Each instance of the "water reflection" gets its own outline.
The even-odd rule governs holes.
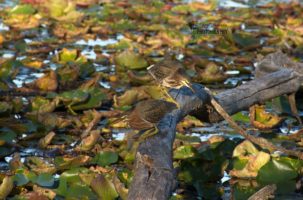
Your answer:
[[[240,71],[238,70],[227,70],[225,73],[225,74],[230,75],[239,75],[240,73]]]
[[[98,57],[97,56],[94,50],[92,49],[85,49],[81,51],[82,56],[83,55],[88,59],[94,60]]]
[[[92,46],[90,47],[99,46],[103,47],[108,45],[117,43],[119,39],[118,40],[110,38],[110,39],[103,40],[99,38],[95,39],[94,41],[94,39],[90,39],[86,41],[84,40],[83,39],[76,42],[75,41],[75,45]],[[124,37],[122,36],[123,37],[118,37],[121,39]]]
[[[13,82],[18,88],[22,87],[24,83],[29,83],[33,81],[38,78],[42,77],[45,74],[43,73],[34,72],[36,73],[31,73],[25,72],[27,73],[17,75],[15,79],[14,78]]]
[[[5,51],[2,55],[2,58],[9,58],[7,59],[14,57],[15,56],[15,52],[6,51],[6,53]]]
[[[113,133],[112,136],[114,139],[115,140],[120,141],[124,140],[125,134],[127,133],[123,132],[116,132],[118,133]]]

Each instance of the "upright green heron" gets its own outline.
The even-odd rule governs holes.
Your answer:
[[[172,88],[179,89],[184,86],[189,87],[193,92],[193,90],[186,74],[183,66],[182,63],[166,56],[163,61],[157,63],[148,67],[147,69],[149,73],[154,79],[161,87],[170,99],[178,105],[175,100],[170,96],[165,88]]]

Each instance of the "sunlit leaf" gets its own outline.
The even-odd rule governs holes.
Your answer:
[[[82,140],[78,147],[80,151],[87,151],[93,148],[94,146],[98,141],[100,137],[100,131],[98,130],[95,130],[91,131],[87,137],[82,139]]]
[[[56,135],[55,132],[54,133],[53,131],[49,133],[44,137],[39,140],[38,146],[41,148],[45,148],[49,145],[47,144],[50,144],[54,136]]]
[[[243,157],[251,155],[256,155],[259,151],[257,149],[250,141],[246,140],[244,141],[235,148],[233,152],[233,157]]]
[[[174,152],[174,159],[185,159],[193,157],[196,155],[196,151],[193,147],[188,145],[189,146],[181,146],[177,148]]]
[[[97,175],[97,177],[91,182],[91,186],[92,188],[98,196],[98,197],[102,199],[113,200],[117,198],[119,196],[115,189],[115,188],[112,182],[107,179],[107,178],[100,174],[101,175]]]
[[[0,186],[0,199],[6,199],[6,198],[10,193],[12,190],[14,186],[14,180],[12,176],[5,176]]]
[[[34,97],[31,102],[31,111],[37,111],[41,113],[46,112],[53,112],[57,106],[58,102],[56,101],[50,101],[49,99],[39,96],[35,97]]]
[[[26,14],[31,15],[35,13],[37,11],[29,4],[26,4],[22,5],[18,5],[11,9],[9,13],[12,14]]]
[[[37,79],[34,83],[34,87],[36,87],[41,90],[48,91],[55,91],[57,89],[58,85],[57,74],[52,70],[51,70],[42,77]]]
[[[123,67],[125,67],[129,69],[139,69],[146,68],[148,64],[146,60],[141,56],[140,55],[135,53],[135,52],[128,50],[126,50],[116,56],[115,58],[115,62],[119,65]]]
[[[250,115],[251,121],[253,125],[260,129],[269,129],[275,127],[281,123],[283,119],[277,115],[273,114],[270,113],[265,111],[265,106],[259,106],[255,105],[254,107],[250,109]]]
[[[30,156],[32,157],[27,157],[25,163],[28,168],[33,172],[37,173],[38,175],[42,173],[48,173],[52,174],[56,172],[56,170],[57,170],[53,164],[48,162],[42,158],[38,157]],[[34,183],[36,180],[36,178],[34,177],[35,178]],[[30,176],[28,175],[27,175],[28,177]],[[31,181],[33,181],[32,179]]]
[[[90,156],[80,155],[76,157],[56,157],[55,160],[55,164],[57,168],[62,169],[68,169],[70,168],[84,165],[90,161]]]
[[[64,48],[59,54],[59,56],[58,60],[62,62],[74,62],[78,56],[78,51],[75,49],[68,49]]]
[[[251,156],[249,157],[245,166],[245,167],[239,170],[231,170],[229,174],[232,176],[240,178],[255,178],[257,175],[260,168],[261,168],[270,161],[270,155],[267,153],[260,151],[255,156]]]

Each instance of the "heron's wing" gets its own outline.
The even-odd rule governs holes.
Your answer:
[[[161,118],[167,113],[175,109],[176,109],[176,105],[173,103],[161,100],[148,100],[144,103],[146,103],[146,105],[141,111],[141,116],[147,121],[151,123],[158,123]]]
[[[152,75],[154,79],[160,82],[172,73],[172,68],[169,67],[165,65],[163,65],[159,63],[157,64],[156,64],[148,69],[148,72]]]

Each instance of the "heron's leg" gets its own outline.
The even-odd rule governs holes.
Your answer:
[[[292,114],[295,116],[298,121],[300,125],[302,125],[302,121],[300,117],[297,109],[295,97],[295,93],[290,93],[292,94],[288,95],[288,99],[290,106]]]
[[[68,112],[69,110],[72,115],[77,115],[77,113],[73,110],[71,106],[72,106],[72,104],[68,104],[70,105],[67,105]]]
[[[149,137],[150,137],[158,133],[159,131],[159,130],[156,126],[152,128],[147,130],[140,136],[139,141],[140,142],[141,142],[148,138]]]
[[[161,87],[161,89],[165,95],[168,99],[167,98],[168,101],[173,103],[176,104],[177,108],[181,107],[180,106],[178,102],[171,96],[165,88]]]
[[[193,93],[195,93],[194,89],[192,87],[191,83],[187,80],[183,80],[182,83],[184,85],[190,89]]]

